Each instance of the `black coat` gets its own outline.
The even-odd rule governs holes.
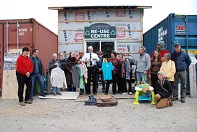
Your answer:
[[[155,93],[155,94],[159,94],[161,97],[162,98],[167,98],[171,96],[173,92],[172,91],[172,87],[169,81],[165,79],[163,80],[163,84],[161,87],[161,84],[159,83],[159,79],[156,83],[155,90],[154,89]],[[164,88],[168,91],[166,91],[163,89]],[[162,87],[163,86],[163,87],[162,89]]]

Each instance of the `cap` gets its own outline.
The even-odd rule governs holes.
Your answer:
[[[180,45],[181,44],[177,43],[173,46],[175,47],[179,47]]]
[[[164,75],[165,75],[163,71],[159,71],[157,74],[157,75],[160,74],[164,77]]]
[[[165,53],[164,56],[165,57],[169,59],[171,59],[171,54],[169,53]]]
[[[160,41],[156,44],[162,47],[163,48],[165,44],[164,41]]]

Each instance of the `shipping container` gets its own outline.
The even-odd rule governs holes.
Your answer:
[[[0,49],[1,47],[0,54],[0,93],[1,95],[2,85],[3,76],[4,62],[4,53],[8,53],[11,51],[9,50],[21,49],[26,46],[30,48],[30,51],[35,48],[39,50],[39,56],[41,59],[46,73],[46,69],[48,69],[48,65],[53,53],[57,53],[58,51],[58,36],[33,18],[29,19],[20,19],[4,20],[0,20]]]
[[[165,43],[165,48],[169,50],[171,54],[174,50],[174,44],[179,43],[181,46],[182,50],[188,52],[192,52],[194,53],[196,58],[197,58],[197,15],[179,15],[172,13],[171,13],[163,20],[146,32],[144,33],[143,38],[144,36],[143,43],[147,50],[145,51],[151,55],[154,50],[156,49],[157,43],[159,41],[164,41]],[[189,72],[187,75],[188,83],[189,81]],[[189,89],[187,89],[188,94],[189,93]],[[197,64],[196,66],[196,71],[197,69]]]
[[[174,44],[179,42],[183,50],[189,52],[194,52],[197,56],[197,15],[179,15],[172,13],[173,14],[169,14],[167,18],[166,18],[156,25],[146,32],[144,33],[143,38],[144,36],[143,43],[147,50],[147,53],[151,54],[156,48],[157,42],[160,41],[164,41],[165,43],[165,48],[172,52],[174,51]]]

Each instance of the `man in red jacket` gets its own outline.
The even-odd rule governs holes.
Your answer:
[[[21,106],[25,106],[25,103],[31,104],[33,103],[29,100],[30,98],[31,82],[31,78],[30,76],[33,71],[33,65],[31,60],[28,56],[29,54],[29,50],[30,52],[29,48],[25,47],[22,50],[22,54],[17,58],[16,65],[16,73],[18,84],[18,91],[19,103]],[[24,84],[26,84],[26,87],[25,102],[23,102],[23,98]]]

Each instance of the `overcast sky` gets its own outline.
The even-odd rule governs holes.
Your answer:
[[[39,22],[55,33],[57,34],[58,30],[57,24],[58,22],[58,16],[57,11],[53,10],[49,10],[48,7],[61,6],[78,6],[99,5],[133,5],[148,6],[152,6],[152,9],[145,9],[144,13],[143,28],[144,32],[145,32],[158,23],[168,16],[171,13],[186,15],[197,15],[197,0],[97,0],[44,0],[0,0],[0,19],[23,19],[34,18]]]

